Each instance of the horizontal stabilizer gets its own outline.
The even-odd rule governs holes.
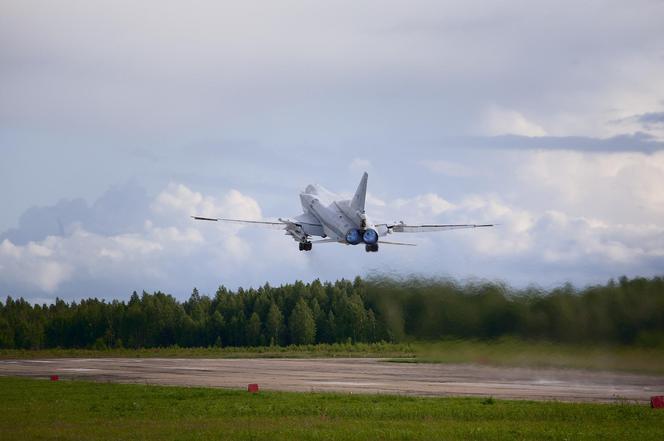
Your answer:
[[[292,221],[293,223],[302,225],[304,224],[317,226],[321,226],[320,221],[312,215],[309,213],[304,213],[294,217],[296,218]],[[291,220],[285,219],[278,218],[280,219],[278,220],[282,220],[286,222],[288,222]]]

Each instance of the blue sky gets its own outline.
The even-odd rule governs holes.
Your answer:
[[[373,274],[444,276],[503,280],[521,286],[533,283],[548,286],[569,281],[583,286],[622,275],[657,275],[664,266],[664,39],[664,3],[652,1],[622,2],[400,2],[341,1],[323,5],[309,2],[142,2],[4,1],[0,25],[0,293],[42,301],[87,297],[126,298],[132,290],[163,290],[184,298],[195,285],[208,294],[221,284],[232,287]],[[369,171],[370,213],[377,221],[500,222],[498,229],[406,236],[420,244],[417,248],[386,247],[369,256],[362,249],[323,244],[306,255],[278,231],[192,223],[189,214],[260,218],[297,215],[299,191],[313,181],[339,193],[352,193],[363,170]]]

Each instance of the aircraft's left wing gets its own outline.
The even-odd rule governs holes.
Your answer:
[[[282,229],[286,227],[289,223],[280,221],[276,222],[266,221],[244,220],[239,219],[217,218],[210,218],[198,216],[191,216],[194,220],[214,221],[218,221],[234,223],[255,225],[269,227],[278,229]]]
[[[393,233],[406,233],[429,232],[443,231],[448,230],[463,229],[487,227],[493,227],[495,224],[433,224],[411,225],[406,224],[403,222],[392,224],[380,224],[387,228],[388,232]]]
[[[315,219],[308,218],[303,215],[294,220],[281,218],[277,221],[263,221],[223,218],[211,218],[199,216],[191,216],[194,220],[217,221],[258,226],[281,230],[285,230],[285,234],[292,236],[295,241],[299,242],[303,242],[307,241],[309,236],[314,235],[320,236],[324,234],[322,227]]]

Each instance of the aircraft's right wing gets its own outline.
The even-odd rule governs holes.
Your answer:
[[[406,224],[402,222],[391,224],[383,224],[390,233],[406,233],[429,232],[433,232],[449,230],[474,228],[489,227],[493,227],[495,224],[433,224],[411,225]]]
[[[395,245],[404,246],[416,246],[418,245],[413,243],[397,242],[380,240],[379,241],[378,243],[383,244]]]

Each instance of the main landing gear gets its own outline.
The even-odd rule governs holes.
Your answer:
[[[377,252],[378,250],[378,244],[376,243],[374,244],[366,244],[365,247],[366,252]]]
[[[299,242],[299,250],[302,251],[311,251],[312,247],[312,243],[310,242]]]

